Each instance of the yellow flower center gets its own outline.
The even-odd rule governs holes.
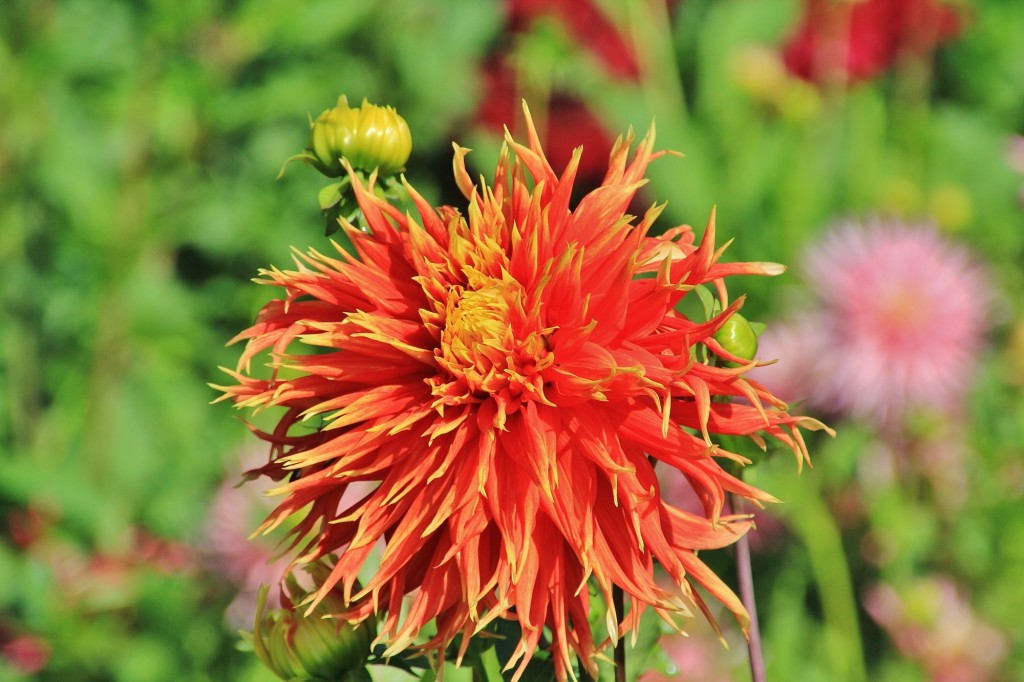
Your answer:
[[[495,280],[477,289],[464,290],[459,287],[453,289],[449,296],[447,308],[447,322],[443,332],[441,348],[443,364],[454,374],[463,378],[471,391],[494,392],[508,384],[508,378],[506,374],[512,350],[513,340],[510,324],[509,290],[507,286]]]

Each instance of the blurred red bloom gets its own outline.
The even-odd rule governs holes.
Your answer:
[[[28,635],[18,635],[8,640],[0,642],[0,654],[10,666],[23,675],[31,675],[44,669],[50,660],[51,648],[47,641],[39,637]]]
[[[791,73],[807,80],[822,82],[837,82],[849,84],[872,78],[892,66],[897,59],[905,54],[924,55],[935,49],[938,44],[959,34],[962,28],[962,16],[950,5],[939,0],[806,0],[802,21],[783,49],[784,61]]]
[[[239,472],[232,472],[216,490],[206,516],[204,536],[199,548],[206,567],[237,587],[238,593],[225,612],[225,618],[233,628],[243,629],[252,627],[257,611],[257,596],[261,585],[270,585],[271,599],[280,599],[278,580],[288,563],[286,559],[274,560],[275,548],[271,539],[260,538],[261,542],[248,540],[253,525],[263,519],[274,507],[273,501],[264,494],[266,486],[250,485],[238,487]],[[259,463],[247,453],[243,459],[250,466]]]
[[[557,19],[582,47],[598,58],[609,74],[615,77],[628,80],[637,80],[640,75],[640,69],[631,45],[622,35],[619,29],[604,13],[597,4],[589,0],[508,0],[507,5],[509,29],[513,32],[527,31],[533,22],[548,15]]]
[[[605,171],[613,140],[604,125],[584,103],[574,96],[555,93],[548,103],[547,112],[548,123],[544,142],[550,162],[554,168],[563,169],[569,163],[576,148],[582,146],[587,151],[579,159],[576,175],[584,184],[598,185]],[[515,130],[516,112],[520,111],[521,101],[516,85],[516,72],[499,56],[488,61],[484,68],[484,94],[476,114],[478,122],[494,134],[502,134],[505,127]]]
[[[538,19],[548,17],[556,19],[582,48],[595,57],[610,76],[627,81],[638,80],[641,73],[633,48],[620,31],[595,3],[585,0],[557,0],[553,2],[538,0],[510,0],[507,4],[507,32],[513,35],[527,33]],[[569,162],[576,147],[583,146],[586,150],[577,167],[577,181],[593,186],[599,184],[607,165],[606,161],[612,147],[613,137],[599,119],[580,98],[556,87],[546,110],[547,124],[542,132],[544,144],[552,167],[562,169]],[[476,117],[477,121],[489,131],[501,136],[506,126],[514,131],[522,95],[516,83],[516,72],[506,52],[497,52],[486,61],[483,68],[483,93]]]
[[[561,176],[552,171],[528,115],[528,146],[508,138],[492,186],[474,186],[465,166],[466,149],[455,149],[455,181],[469,202],[465,214],[450,206],[432,208],[408,185],[420,222],[387,203],[353,176],[353,186],[371,232],[343,225],[357,255],[303,253],[297,270],[264,270],[262,282],[284,290],[238,338],[249,341],[224,395],[246,408],[285,408],[277,428],[260,436],[272,444],[271,462],[253,473],[284,481],[275,492],[286,497],[261,527],[266,531],[295,516],[296,565],[338,554],[331,576],[320,586],[319,599],[338,589],[348,608],[341,616],[353,621],[383,615],[379,638],[390,656],[413,644],[430,621],[437,634],[424,645],[440,654],[460,634],[464,652],[470,638],[498,618],[518,621],[523,634],[510,663],[521,675],[546,630],[559,680],[571,673],[575,653],[596,675],[588,582],[606,598],[610,640],[636,626],[644,608],[653,607],[666,619],[707,610],[691,581],[722,601],[745,628],[748,616],[734,593],[697,557],[697,551],[728,546],[751,527],[749,518],[722,514],[726,491],[760,502],[774,498],[727,473],[716,458],[743,459],[712,444],[711,434],[772,435],[806,460],[800,428],[821,424],[785,413],[779,400],[743,375],[754,363],[727,369],[704,359],[706,352],[739,362],[714,341],[714,334],[743,303],[738,299],[708,321],[690,321],[675,308],[692,286],[738,274],[776,274],[782,268],[764,263],[718,263],[712,219],[699,246],[688,225],[654,238],[646,235],[661,207],[653,207],[638,223],[625,213],[653,157],[653,130],[629,160],[629,139],[615,147],[603,184],[570,207],[578,153]],[[663,500],[653,461],[686,479],[701,501],[703,514],[682,511]],[[249,372],[250,361],[269,350],[271,376],[261,379]],[[616,613],[611,596],[616,586],[633,602],[629,613]],[[373,488],[351,504],[340,500],[350,486],[370,483]],[[655,564],[673,579],[669,588],[655,581]],[[373,569],[364,587],[356,579],[363,568]],[[378,542],[385,546],[378,564],[370,559]],[[718,398],[744,396],[746,405]]]

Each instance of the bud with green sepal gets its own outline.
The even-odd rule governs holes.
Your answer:
[[[313,157],[311,164],[328,177],[340,177],[345,171],[340,159],[346,158],[353,168],[369,172],[376,170],[381,176],[392,175],[403,168],[411,153],[412,143],[410,129],[405,121],[392,106],[380,106],[369,103],[365,98],[358,109],[350,107],[345,96],[341,95],[336,106],[323,112],[311,125],[307,149]]]
[[[342,217],[352,222],[361,223],[359,210],[352,194],[350,180],[343,160],[365,180],[365,176],[376,172],[381,181],[385,195],[393,198],[401,186],[393,176],[403,169],[410,156],[412,147],[411,133],[406,122],[393,107],[371,104],[364,98],[360,108],[349,107],[346,95],[340,95],[336,106],[321,113],[314,121],[311,117],[307,146],[302,152],[287,159],[280,172],[279,178],[291,162],[298,160],[312,166],[327,177],[339,179],[323,187],[318,194],[318,205],[327,219],[327,233],[331,234],[338,229],[338,219]]]
[[[250,637],[254,650],[263,663],[280,678],[288,681],[361,682],[370,679],[365,669],[376,627],[372,619],[354,624],[335,618],[334,614],[341,612],[345,608],[340,596],[329,594],[309,609],[303,602],[309,601],[312,593],[303,589],[293,575],[286,579],[287,594],[282,596],[282,608],[267,611],[268,587],[261,586],[258,596],[257,612],[253,632]],[[316,574],[322,565],[317,563],[310,572]]]

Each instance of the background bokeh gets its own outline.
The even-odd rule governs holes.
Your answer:
[[[224,343],[248,324],[268,294],[248,281],[261,266],[290,263],[290,247],[324,244],[315,172],[295,164],[275,182],[281,163],[305,144],[306,122],[343,94],[397,107],[411,126],[415,148],[406,175],[430,200],[459,202],[450,179],[452,140],[473,147],[477,171],[489,174],[503,124],[521,131],[520,98],[527,98],[556,166],[583,143],[582,184],[597,184],[611,141],[629,126],[643,132],[656,120],[659,146],[685,154],[656,161],[642,202],[669,201],[659,227],[688,223],[700,228],[717,206],[719,240],[736,238],[725,259],[778,261],[796,266],[780,279],[745,279],[748,318],[771,322],[794,319],[815,295],[799,266],[808,249],[841,220],[931,224],[942,242],[981,263],[989,290],[976,297],[984,322],[971,380],[952,411],[910,409],[893,423],[845,414],[839,405],[807,404],[806,410],[827,418],[839,436],[812,441],[814,468],[797,475],[792,460],[770,459],[747,475],[785,501],[761,514],[754,541],[756,581],[770,678],[784,680],[1024,680],[1024,321],[1024,5],[1018,0],[580,0],[574,1],[272,0],[5,0],[0,15],[0,680],[270,680],[271,675],[237,645],[272,547],[244,543],[264,509],[258,491],[233,488],[243,469],[265,455],[211,387],[238,355]],[[665,640],[649,659],[650,679],[748,680],[736,632],[728,652],[697,622],[691,641]],[[942,309],[932,312],[938,326],[967,324]],[[712,558],[722,575],[731,575],[732,554]]]

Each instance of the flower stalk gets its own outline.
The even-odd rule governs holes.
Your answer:
[[[748,613],[750,620],[747,641],[748,657],[752,682],[766,682],[766,674],[753,581],[753,575],[749,539],[749,534],[745,534],[737,541],[736,548],[737,574],[741,600]],[[738,514],[744,513],[744,504],[742,498],[730,493],[730,503],[734,512]]]

